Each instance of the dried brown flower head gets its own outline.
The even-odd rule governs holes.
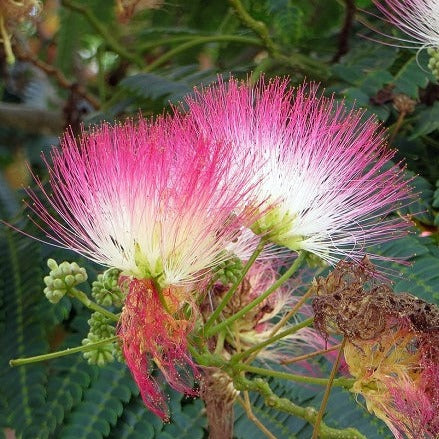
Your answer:
[[[358,339],[367,340],[374,339],[398,322],[406,321],[414,330],[423,332],[439,326],[439,308],[407,293],[395,294],[392,289],[390,284],[383,283],[374,275],[375,271],[373,266],[368,259],[364,258],[360,264],[345,262],[340,262],[333,271],[325,278],[321,277],[314,281],[313,288],[317,296],[314,300],[313,307],[315,314],[315,326],[321,333],[337,332],[352,340]]]
[[[342,262],[325,278],[320,278],[314,281],[313,289],[317,295],[313,304],[316,328],[325,335],[332,331],[341,334],[347,339],[344,350],[345,360],[351,374],[356,380],[351,390],[364,396],[368,409],[385,422],[397,438],[406,437],[410,439],[425,438],[437,438],[439,434],[439,308],[407,293],[395,294],[389,284],[381,282],[374,273],[374,268],[366,257],[360,264]]]

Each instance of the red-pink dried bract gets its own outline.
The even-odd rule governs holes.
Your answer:
[[[122,279],[121,284],[123,288],[128,290],[124,306],[118,326],[118,334],[122,342],[122,348],[126,362],[139,388],[144,402],[148,408],[163,419],[168,421],[169,415],[165,398],[159,381],[152,371],[152,362],[157,365],[169,385],[177,391],[190,395],[197,395],[193,388],[193,379],[198,376],[198,371],[187,349],[187,337],[193,327],[195,314],[190,319],[184,318],[180,308],[182,301],[179,293],[170,288],[162,292],[168,310],[165,309],[158,292],[152,281],[135,279]]]

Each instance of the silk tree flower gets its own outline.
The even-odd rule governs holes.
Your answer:
[[[113,126],[105,124],[88,133],[84,133],[78,142],[68,133],[61,142],[61,149],[52,149],[50,165],[47,159],[51,195],[37,179],[42,199],[30,189],[31,209],[42,222],[41,227],[51,242],[80,254],[102,265],[116,268],[122,272],[120,285],[126,297],[118,328],[125,359],[138,385],[145,404],[155,413],[164,419],[168,417],[164,396],[152,371],[155,362],[169,384],[178,391],[193,394],[189,378],[196,368],[187,350],[187,339],[196,318],[195,291],[214,267],[230,257],[230,250],[245,254],[248,241],[240,237],[241,230],[255,221],[257,213],[240,208],[251,192],[251,169],[236,170],[232,165],[232,149],[225,143],[211,142],[188,135],[188,130],[176,114],[175,119],[162,118],[153,123],[141,119],[137,125],[131,122]]]
[[[390,37],[415,47],[424,47],[439,48],[439,0],[374,0],[375,4],[389,22],[397,27],[411,38],[404,38]]]
[[[29,206],[45,225],[41,226],[51,242],[80,254],[97,263],[109,267],[116,267],[124,273],[140,279],[151,278],[162,287],[190,283],[201,278],[205,272],[229,257],[228,247],[240,254],[246,254],[252,239],[237,239],[243,227],[252,224],[257,212],[243,211],[241,207],[250,194],[251,169],[243,169],[238,172],[232,165],[233,151],[225,143],[209,141],[188,136],[188,129],[168,119],[160,119],[153,124],[141,119],[137,125],[131,122],[116,126],[104,125],[82,136],[79,142],[67,134],[62,141],[60,149],[53,148],[51,155],[52,165],[46,160],[50,178],[51,195],[38,181],[43,201],[30,189],[29,194],[33,202]]]
[[[400,217],[390,215],[399,205],[409,199],[409,190],[401,169],[388,162],[395,154],[386,146],[384,132],[373,119],[365,119],[364,112],[346,109],[343,103],[336,103],[333,98],[319,97],[317,87],[303,85],[294,91],[288,89],[288,80],[276,79],[269,82],[262,80],[255,86],[231,78],[228,83],[221,81],[217,85],[195,92],[195,96],[186,100],[191,121],[203,137],[229,143],[235,152],[237,166],[250,155],[256,167],[253,172],[256,184],[258,202],[263,204],[265,199],[275,205],[251,227],[254,232],[268,237],[273,242],[295,251],[306,250],[333,264],[346,256],[357,259],[363,255],[366,246],[396,238],[406,233],[408,222]]]

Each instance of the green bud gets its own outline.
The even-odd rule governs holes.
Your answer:
[[[75,283],[75,276],[74,276],[70,274],[65,277],[64,281],[67,286],[72,287]]]
[[[57,262],[53,259],[48,259],[47,261],[47,265],[51,270],[55,270],[59,267],[58,266]]]
[[[295,216],[290,214],[288,211],[284,211],[278,207],[275,207],[270,210],[254,223],[251,227],[252,230],[255,234],[264,236],[272,242],[279,245],[284,246],[292,250],[296,251],[300,249],[303,238],[302,236],[293,234]]]
[[[83,352],[83,357],[89,362],[87,363],[100,366],[104,366],[104,365],[114,361],[113,350],[113,343],[109,343],[107,344],[98,346],[94,350]],[[93,334],[89,333],[87,337],[81,341],[83,345],[87,345],[99,341],[99,337]]]
[[[123,353],[120,343],[114,342],[113,345],[113,349],[112,353],[115,360],[121,363],[125,363],[125,359]]]
[[[60,289],[64,288],[65,284],[63,279],[60,279],[58,278],[53,280],[53,284],[54,288],[59,289]]]
[[[220,264],[219,265],[216,270],[217,279],[225,285],[232,284],[237,281],[242,271],[243,267],[242,261],[234,255]]]
[[[439,79],[439,49],[437,48],[431,48],[431,47],[427,49],[427,53],[429,54],[430,58],[428,63],[428,67],[432,72],[436,79]]]
[[[106,271],[102,274],[98,274],[97,280],[92,283],[92,295],[98,304],[106,307],[110,306],[121,307],[123,303],[123,294],[119,287],[118,282],[120,271],[115,268],[113,268]]]
[[[111,322],[109,318],[98,312],[93,312],[88,322],[90,329],[90,333],[96,336],[100,339],[103,339],[111,337],[115,335],[115,329]]]
[[[48,259],[47,264],[50,269],[49,275],[44,277],[44,282],[46,286],[44,293],[49,301],[52,303],[57,303],[73,287],[87,280],[87,274],[85,269],[80,267],[76,262],[70,263],[65,261],[58,265],[56,261],[52,259]]]

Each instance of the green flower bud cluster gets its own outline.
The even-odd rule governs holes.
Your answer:
[[[110,319],[104,315],[98,312],[93,312],[88,322],[90,328],[90,332],[99,337],[99,339],[103,339],[111,337],[115,335],[115,330],[114,326],[110,323]]]
[[[123,353],[121,344],[117,342],[113,342],[113,355],[116,361],[120,362],[121,363],[125,363],[125,361]]]
[[[436,79],[439,79],[439,49],[435,48],[428,48],[427,51],[430,57],[428,64],[429,69],[431,70]]]
[[[98,342],[107,338],[113,337],[115,334],[115,328],[111,323],[110,319],[98,312],[94,312],[88,321],[90,330],[86,338],[81,343],[85,345]],[[102,366],[115,360],[123,362],[123,355],[119,343],[115,342],[97,346],[95,350],[88,351],[83,353],[83,357],[91,364]]]
[[[83,352],[83,356],[88,362],[90,364],[101,366],[103,366],[114,361],[115,358],[113,353],[114,349],[114,343],[109,343],[107,344],[98,346],[94,349],[89,351]],[[95,343],[101,340],[100,337],[93,333],[89,333],[87,337],[81,341],[83,345]]]
[[[238,257],[234,256],[231,258],[226,260],[220,264],[218,266],[216,270],[217,279],[225,285],[232,284],[236,282],[240,276],[243,268],[242,261]]]
[[[49,301],[54,304],[58,303],[69,290],[77,285],[86,281],[88,277],[85,268],[81,268],[76,262],[70,263],[65,261],[58,265],[56,261],[52,259],[48,259],[47,264],[51,271],[50,271],[49,275],[44,277],[44,282],[46,286],[44,293]]]
[[[97,280],[92,283],[92,295],[98,304],[108,307],[110,306],[114,306],[119,308],[122,307],[123,301],[123,294],[119,287],[118,282],[120,271],[115,268],[111,268],[103,273],[98,275]]]

